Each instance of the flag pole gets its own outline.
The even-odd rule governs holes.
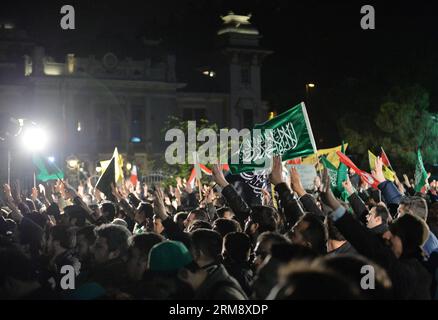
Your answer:
[[[62,178],[58,175],[58,171],[60,172],[62,171],[54,162],[50,162],[49,160],[49,162],[54,168],[58,170],[56,173],[55,171],[55,174],[64,186],[66,186],[65,183],[64,183]]]
[[[200,202],[202,199],[201,184],[201,182],[200,177],[199,179],[197,176],[196,180],[197,179],[199,192]]]
[[[278,209],[277,200],[276,202],[275,193],[274,185],[271,182],[271,193],[273,205],[276,208],[274,209]]]
[[[10,149],[8,149],[7,158],[8,156],[7,161],[7,165],[8,181],[8,185],[10,185],[11,175],[11,153]]]

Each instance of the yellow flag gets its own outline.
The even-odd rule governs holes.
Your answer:
[[[113,157],[115,158],[115,181],[118,182],[122,182],[124,177],[123,172],[123,159],[122,155],[119,155],[118,151],[116,146],[113,153]],[[110,160],[106,160],[100,161],[101,168],[102,168],[101,172],[104,172],[106,168],[107,168],[111,161],[111,158]]]
[[[316,164],[318,161],[318,157],[322,156],[326,156],[327,160],[331,162],[336,168],[339,166],[340,162],[338,155],[337,156],[336,151],[341,151],[342,145],[336,147],[318,150],[316,154],[311,155],[307,157],[302,160],[302,164]],[[348,143],[344,144],[345,149],[344,151],[348,148]],[[320,166],[322,167],[321,163]]]
[[[385,179],[389,180],[390,181],[394,181],[395,179],[395,174],[393,171],[383,164],[383,172]],[[373,170],[375,169],[375,165],[376,157],[370,150],[368,150],[369,162],[371,170]]]

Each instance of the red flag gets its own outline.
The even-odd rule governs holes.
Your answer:
[[[287,164],[298,165],[302,163],[302,161],[301,157],[297,157],[299,158],[296,158],[289,160],[286,162]]]
[[[130,180],[133,186],[137,186],[136,185],[138,181],[137,169],[136,165],[133,165],[132,168],[131,173]]]
[[[204,165],[202,164],[199,165],[202,172],[208,175],[212,175],[212,171]]]
[[[193,166],[193,170],[192,168],[191,174],[187,182],[190,183],[191,187],[194,188],[195,186],[196,171],[194,167]]]
[[[383,164],[387,167],[392,169],[392,167],[386,154],[382,146],[381,149],[381,157]]]
[[[339,151],[336,152],[339,157],[340,161],[346,165],[348,167],[354,170],[356,174],[358,174],[363,180],[374,188],[377,189],[380,182],[373,178],[372,175],[358,168],[346,155]]]

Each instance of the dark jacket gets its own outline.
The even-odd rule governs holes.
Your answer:
[[[128,280],[127,278],[126,265],[125,261],[121,258],[117,258],[97,266],[91,271],[89,276],[86,282],[96,282],[105,288],[122,288]]]
[[[191,241],[190,234],[185,232],[178,227],[178,226],[171,217],[169,217],[162,221],[162,223],[164,228],[164,232],[168,239],[182,242],[189,250],[191,246]]]
[[[286,183],[280,183],[275,186],[275,190],[279,196],[280,204],[283,209],[286,220],[286,223],[289,228],[293,226],[297,222],[300,217],[304,215],[304,211],[299,201],[295,199],[290,189]]]
[[[230,259],[225,259],[223,263],[229,275],[236,279],[248,297],[252,295],[252,283],[254,275],[249,263],[241,263],[233,261]]]
[[[336,249],[327,253],[327,256],[333,256],[343,254],[356,255],[357,253],[357,252],[353,246],[347,241],[343,245]]]
[[[387,230],[388,232],[388,225],[385,223],[383,223],[373,228],[369,229],[372,232],[380,236],[384,234]]]
[[[243,226],[245,225],[245,221],[251,213],[251,209],[248,205],[243,199],[237,192],[231,184],[222,189],[222,194],[225,198],[230,208],[231,208],[235,215],[236,220]]]
[[[335,225],[345,238],[346,240],[350,242],[359,253],[377,263],[386,269],[392,281],[395,299],[430,299],[431,276],[422,264],[418,257],[410,257],[398,259],[393,252],[391,248],[384,243],[381,237],[375,234],[365,227],[350,214],[344,214],[339,219],[335,221]]]
[[[361,198],[357,193],[353,193],[348,197],[348,201],[350,204],[357,219],[363,223],[366,224],[366,216],[368,215],[369,211]]]
[[[383,198],[387,204],[399,204],[399,203],[401,199],[402,195],[392,181],[384,181],[378,185],[379,190],[381,190]]]
[[[243,290],[238,282],[232,277],[228,273],[223,265],[219,264],[210,272],[206,279],[202,284],[196,291],[194,299],[197,300],[248,300],[247,296]]]

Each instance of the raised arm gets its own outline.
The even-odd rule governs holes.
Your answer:
[[[246,202],[239,196],[237,192],[226,180],[223,174],[222,168],[218,165],[213,165],[212,174],[213,172],[213,178],[216,183],[222,188],[222,194],[226,199],[230,207],[233,211],[236,217],[241,224],[244,224],[246,219],[251,214],[251,210]]]
[[[270,178],[271,183],[275,185],[275,190],[278,194],[280,199],[281,205],[283,209],[286,220],[289,226],[293,226],[304,213],[298,201],[295,199],[291,190],[287,184],[283,179],[282,172],[282,168],[281,161],[280,157],[274,157],[273,162]]]

